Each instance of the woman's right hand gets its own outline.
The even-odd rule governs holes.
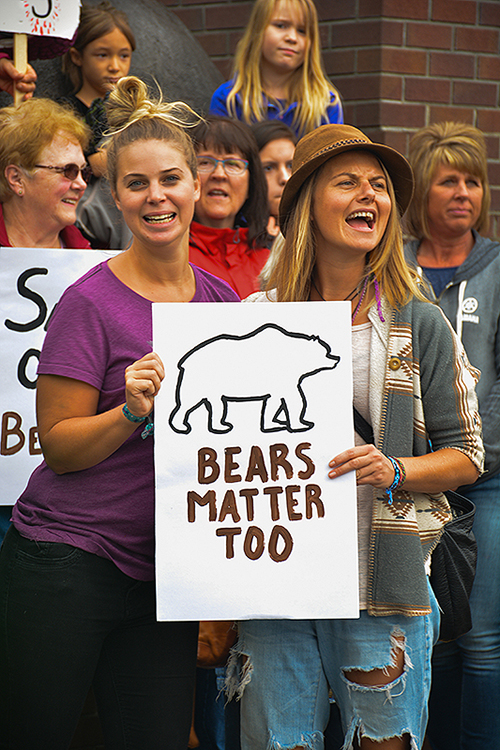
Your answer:
[[[126,406],[134,416],[141,417],[145,417],[149,415],[152,410],[155,397],[159,391],[163,379],[165,375],[163,364],[160,358],[156,353],[153,352],[146,355],[125,369]]]

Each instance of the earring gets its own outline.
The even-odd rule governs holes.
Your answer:
[[[23,195],[23,191],[24,190],[20,189],[19,188],[18,193],[21,197]]]

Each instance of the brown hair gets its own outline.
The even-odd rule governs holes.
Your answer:
[[[262,122],[254,123],[251,127],[252,131],[257,143],[259,153],[269,143],[278,140],[290,140],[295,146],[297,143],[297,137],[290,127],[283,122],[278,120],[267,120]]]
[[[238,213],[235,220],[236,225],[243,220],[248,226],[248,241],[251,246],[264,244],[267,234],[266,230],[269,217],[267,193],[267,183],[260,158],[255,138],[249,126],[239,121],[224,117],[209,116],[193,130],[192,135],[197,152],[202,148],[212,148],[218,152],[231,152],[236,151],[242,154],[243,158],[248,161],[249,183],[248,197]]]
[[[117,9],[105,0],[96,6],[81,4],[80,17],[77,35],[72,47],[82,54],[85,47],[97,39],[110,33],[116,28],[120,30],[127,39],[133,52],[136,47],[135,37],[129,24],[128,19],[125,13]],[[71,57],[71,51],[69,50],[62,56],[62,72],[68,76],[76,92],[82,87],[83,81],[81,67],[75,64]]]
[[[415,181],[415,192],[406,217],[406,225],[409,232],[417,239],[430,238],[430,232],[427,220],[429,190],[437,169],[441,164],[447,164],[453,168],[470,174],[480,179],[483,187],[483,198],[480,214],[474,227],[478,232],[487,231],[491,198],[487,172],[487,154],[484,136],[480,130],[468,124],[457,122],[441,122],[422,128],[415,133],[410,141],[409,160],[413,168]]]
[[[10,164],[15,164],[30,172],[38,161],[42,150],[51,143],[55,136],[60,133],[79,144],[84,152],[88,143],[90,132],[86,124],[76,115],[72,109],[45,98],[35,97],[18,105],[0,109],[0,202],[7,202],[13,195],[5,175],[5,169]]]

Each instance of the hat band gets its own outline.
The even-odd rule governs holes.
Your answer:
[[[336,149],[345,145],[364,144],[369,145],[373,145],[370,140],[358,139],[349,139],[335,142],[334,144],[330,144],[314,154],[308,161],[314,159],[331,150]],[[304,162],[300,165],[301,167],[308,162]]]

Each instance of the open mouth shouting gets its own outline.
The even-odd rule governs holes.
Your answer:
[[[375,225],[375,213],[370,210],[364,210],[362,211],[356,211],[351,213],[346,219],[346,221],[351,228],[361,231],[372,231]]]

